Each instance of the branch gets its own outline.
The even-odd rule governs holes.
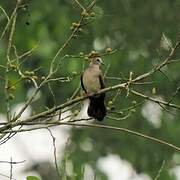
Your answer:
[[[136,82],[144,79],[152,75],[163,67],[170,63],[172,61],[170,61],[176,52],[176,51],[179,47],[180,46],[180,42],[177,42],[174,48],[173,47],[167,58],[161,63],[155,67],[150,71],[146,73],[139,76],[133,80],[132,81],[132,82]]]
[[[55,72],[54,69],[55,63],[57,58],[64,49],[69,45],[71,41],[77,33],[81,27],[81,23],[82,24],[85,17],[86,17],[85,15],[81,15],[80,22],[79,20],[79,25],[75,27],[75,29],[73,31],[67,39],[63,44],[58,50],[54,57],[53,58],[51,62],[50,68],[49,70],[49,74],[47,76],[40,84],[36,89],[34,93],[32,95],[26,102],[24,106],[20,111],[15,117],[12,121],[15,121],[20,118],[22,114],[31,103],[37,94],[40,89],[47,81]],[[94,6],[96,1],[92,1],[92,3],[88,6],[86,11],[89,12],[93,7]]]
[[[83,11],[87,11],[86,10],[83,6],[78,0],[74,0]]]
[[[178,105],[171,103],[168,101],[169,102],[165,101],[159,100],[148,96],[138,92],[134,90],[130,90],[131,92],[137,96],[139,96],[145,99],[155,102],[155,103],[165,105],[173,108],[180,109],[180,105]]]
[[[75,122],[62,122],[57,121],[53,122],[49,122],[49,125],[45,124],[47,125],[45,126],[29,129],[31,130],[35,130],[50,127],[59,125],[63,126],[75,126],[82,127],[97,128],[101,129],[112,130],[120,132],[123,132],[138,136],[151,141],[167,146],[172,149],[178,151],[180,151],[180,147],[177,146],[173,144],[163,140],[147,135],[143,133],[138,132],[124,128],[111,126],[98,124],[88,124],[78,123],[74,121]],[[23,129],[19,130],[12,130],[12,132],[23,132],[28,130],[26,129]],[[6,131],[9,132],[11,131]],[[4,133],[6,133],[5,131]]]
[[[26,161],[24,160],[22,161],[0,161],[0,163],[15,164],[18,164],[23,163]]]
[[[49,131],[51,137],[52,137],[54,152],[54,159],[55,163],[54,161],[56,169],[56,170],[58,177],[59,180],[61,178],[58,166],[58,164],[56,152],[56,139],[53,135],[50,129],[48,128],[46,129]]]
[[[66,123],[61,123],[61,125],[69,125],[73,126],[86,127],[94,128],[107,129],[112,130],[121,131],[131,134],[147,139],[151,141],[153,141],[160,144],[167,146],[174,150],[180,151],[180,147],[177,146],[163,140],[141,133],[131,130],[124,128],[109,126],[105,125],[93,124],[89,124],[73,123],[68,122]]]

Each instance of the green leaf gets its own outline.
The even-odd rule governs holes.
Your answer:
[[[165,49],[165,50],[169,50],[172,49],[172,43],[170,39],[171,38],[169,38],[163,33],[162,32],[161,43],[161,47]]]
[[[101,7],[97,6],[94,7],[94,11],[95,13],[97,18],[102,18],[104,15],[104,11]]]
[[[27,175],[26,180],[40,180],[38,177],[34,176],[28,176]]]

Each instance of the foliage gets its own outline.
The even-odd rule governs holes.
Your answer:
[[[87,63],[88,55],[96,51],[100,54],[107,53],[102,57],[107,66],[103,71],[108,71],[105,78],[107,87],[126,82],[130,77],[134,78],[149,71],[158,64],[163,62],[171,51],[171,47],[178,41],[179,15],[179,11],[180,1],[163,0],[155,1],[134,1],[113,0],[111,1],[98,1],[91,11],[91,15],[87,16],[85,21],[87,24],[79,31],[77,36],[74,36],[71,42],[57,58],[54,67],[59,66],[58,70],[52,79],[65,77],[64,82],[60,80],[50,82],[41,87],[41,97],[35,101],[31,103],[34,115],[60,104],[70,98],[79,85],[80,77],[79,75]],[[5,105],[7,97],[5,95],[5,76],[8,77],[8,86],[11,87],[8,91],[8,98],[11,99],[10,106],[12,107],[18,103],[23,102],[27,99],[27,92],[34,87],[33,79],[40,84],[44,78],[48,76],[50,66],[53,58],[59,48],[66,40],[77,25],[78,20],[82,15],[82,10],[74,1],[58,0],[40,0],[36,1],[23,1],[23,7],[18,9],[18,14],[16,26],[13,38],[13,46],[10,52],[11,58],[16,60],[9,66],[10,72],[6,72],[6,54],[8,38],[7,34],[0,42],[0,65],[0,95],[1,99],[0,104],[1,113],[6,114],[6,109]],[[169,170],[178,163],[173,161],[175,151],[167,147],[135,136],[131,134],[104,129],[100,131],[95,128],[78,128],[74,127],[71,131],[70,143],[68,148],[69,154],[69,158],[73,165],[73,175],[78,179],[82,179],[83,175],[82,170],[85,164],[90,164],[99,179],[108,179],[97,167],[97,162],[100,157],[105,156],[112,153],[117,154],[122,158],[130,161],[137,172],[146,172],[152,177],[156,176],[164,160],[165,166],[161,173],[161,179],[166,180],[173,180],[173,177],[169,174]],[[111,118],[106,118],[101,124],[109,125],[126,128],[147,134],[167,141],[179,146],[180,124],[178,121],[180,117],[180,111],[171,107],[160,107],[160,127],[154,126],[142,112],[147,103],[146,99],[136,95],[126,89],[114,92],[114,91],[107,92],[106,103],[110,112]],[[130,89],[140,92],[150,97],[159,98],[165,101],[169,101],[175,104],[180,104],[180,97],[179,88],[180,74],[179,76],[180,63],[177,61],[166,66],[143,81],[151,83],[141,85],[135,84],[130,85]],[[15,6],[15,1],[1,1],[0,6],[6,10],[7,14],[11,14]],[[4,28],[7,22],[5,15],[1,11],[0,18],[0,35]],[[92,147],[91,151],[85,151],[81,145],[86,142],[90,143]],[[33,51],[28,55],[21,59],[16,58],[16,52],[19,56],[27,51]],[[173,60],[179,60],[180,54],[178,50],[173,57]],[[83,6],[86,7],[91,3],[89,1],[82,1]],[[79,105],[72,110],[79,110]],[[19,68],[23,74],[17,73]],[[111,54],[111,49],[116,51]]]
[[[30,180],[39,180],[39,178],[35,176],[27,176],[27,178],[25,179]]]

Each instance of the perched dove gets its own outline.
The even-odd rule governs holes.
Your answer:
[[[81,85],[85,93],[89,94],[94,93],[104,88],[105,88],[105,83],[104,85],[103,77],[102,73],[100,69],[100,64],[101,66],[102,62],[101,58],[97,57],[96,57],[92,59],[89,65],[82,74],[81,77]],[[106,108],[104,102],[105,97],[105,93],[104,93],[90,97],[89,98],[90,101],[87,112],[89,116],[94,118],[100,121],[104,120],[103,119],[106,115]]]

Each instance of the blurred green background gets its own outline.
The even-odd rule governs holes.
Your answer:
[[[169,49],[162,39],[163,32],[170,42],[174,45],[178,38],[180,17],[179,13],[180,5],[180,0],[161,0],[157,1],[153,0],[149,1],[123,0],[102,1],[98,0],[93,10],[95,16],[92,23],[84,26],[77,39],[73,39],[70,44],[61,55],[62,58],[65,54],[73,55],[77,55],[81,52],[86,54],[94,50],[101,52],[105,52],[106,48],[117,49],[116,53],[103,57],[104,62],[109,66],[106,76],[110,77],[128,78],[131,70],[134,77],[149,71],[154,66],[162,61],[169,54]],[[119,133],[109,130],[100,130],[93,128],[72,128],[70,136],[70,141],[67,148],[68,157],[64,157],[73,163],[73,178],[82,179],[83,173],[83,168],[85,164],[90,164],[98,179],[106,180],[107,176],[97,168],[97,162],[98,158],[111,154],[118,154],[121,158],[129,161],[138,173],[143,172],[154,178],[161,166],[163,161],[165,161],[165,166],[162,171],[159,179],[168,180],[176,179],[168,171],[176,165],[180,165],[180,157],[178,154],[178,160],[173,160],[176,152],[165,146],[125,133]],[[23,1],[29,8],[19,8],[15,33],[13,41],[19,55],[28,50],[37,47],[31,56],[25,58],[21,65],[22,72],[35,70],[35,74],[38,78],[37,81],[40,82],[42,76],[47,76],[51,61],[58,49],[68,37],[71,32],[70,28],[73,22],[77,22],[80,17],[82,11],[74,1],[68,0],[39,0],[37,1]],[[151,116],[151,111],[143,109],[149,105],[142,99],[131,94],[126,98],[127,91],[121,91],[117,97],[113,104],[109,103],[110,108],[115,107],[115,110],[123,112],[115,117],[123,117],[131,112],[131,114],[126,120],[114,120],[106,118],[102,123],[108,125],[112,125],[118,127],[122,127],[141,132],[163,139],[180,147],[180,121],[179,123],[180,114],[178,110],[168,108],[173,114],[166,111],[154,105],[155,109],[158,109],[159,113],[158,119],[159,125],[157,126],[148,120],[148,115]],[[138,91],[153,97],[160,97],[165,100],[168,101],[180,84],[180,63],[174,63],[163,69],[164,74],[160,72],[155,73],[148,81],[153,81],[153,83],[148,85],[134,85],[133,88]],[[56,81],[50,84],[55,97],[57,105],[66,101],[73,93],[78,86],[80,77],[76,76],[69,82],[64,83]],[[61,62],[59,71],[54,77],[70,76],[76,73],[80,73],[87,64],[83,58],[66,58]],[[45,110],[45,107],[54,107],[54,101],[52,95],[48,86],[44,86],[41,91],[43,96],[31,105],[35,113]],[[12,106],[27,99],[27,91],[32,87],[32,83],[25,81],[18,84],[12,93],[15,98],[11,103]],[[0,112],[5,114],[5,108],[4,83],[3,79],[5,71],[0,67]],[[0,43],[0,62],[4,66],[6,62],[5,51],[7,44],[7,35]],[[1,0],[0,5],[10,14],[15,6],[15,1],[7,0]],[[0,16],[0,32],[2,32],[7,22],[5,17],[1,11]],[[114,85],[125,81],[106,78],[106,86]],[[83,150],[81,144],[87,141],[90,142],[93,148],[90,152]],[[11,83],[15,82],[20,78],[15,71],[8,75]],[[115,92],[107,92],[106,104],[114,98]],[[172,102],[180,105],[180,93],[177,93]],[[80,2],[86,7],[91,2],[88,0],[84,0]],[[133,108],[129,111],[124,110],[135,105],[140,102],[142,104]],[[180,57],[179,51],[174,58]],[[14,53],[12,49],[12,58]]]

